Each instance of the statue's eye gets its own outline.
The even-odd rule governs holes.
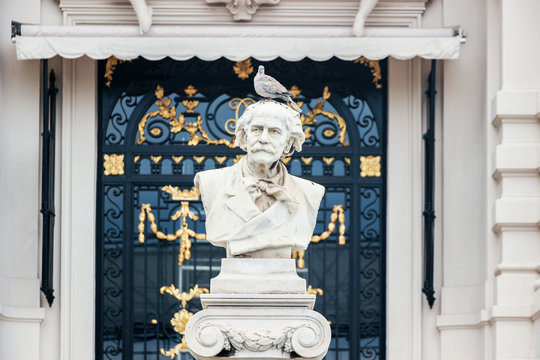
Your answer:
[[[272,134],[278,135],[282,133],[281,132],[280,130],[276,128],[272,128],[271,130]]]
[[[259,126],[252,126],[251,129],[252,132],[259,132],[263,129]]]

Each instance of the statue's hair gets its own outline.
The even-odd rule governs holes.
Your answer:
[[[246,132],[253,118],[254,110],[261,107],[272,107],[272,111],[280,112],[283,116],[282,119],[286,125],[289,132],[289,143],[282,156],[290,156],[296,151],[300,152],[305,139],[305,134],[304,134],[300,117],[300,113],[286,105],[273,100],[264,100],[248,106],[242,115],[237,121],[235,129],[235,145],[246,151]]]

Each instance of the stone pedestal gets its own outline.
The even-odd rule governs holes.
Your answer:
[[[191,354],[198,359],[288,359],[292,358],[307,359],[322,359],[327,352],[331,337],[330,325],[323,316],[312,310],[315,303],[315,295],[306,294],[306,283],[296,273],[294,259],[259,259],[227,258],[222,260],[221,273],[211,281],[210,294],[200,296],[203,310],[195,314],[186,325],[186,340]]]

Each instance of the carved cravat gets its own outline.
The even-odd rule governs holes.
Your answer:
[[[286,188],[283,186],[285,177],[287,175],[287,171],[284,165],[278,161],[276,174],[272,177],[263,179],[258,179],[248,170],[247,161],[243,163],[242,170],[243,179],[242,180],[245,190],[249,193],[250,197],[258,209],[262,212],[266,211],[269,208],[277,201],[283,201],[290,213],[294,212],[298,206],[298,204],[290,195]]]

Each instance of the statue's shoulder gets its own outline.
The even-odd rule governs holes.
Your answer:
[[[292,180],[294,181],[296,188],[302,192],[313,206],[317,208],[319,207],[319,204],[325,192],[325,187],[319,184],[293,175],[289,175]]]
[[[195,175],[194,182],[195,186],[201,190],[210,186],[218,184],[223,184],[224,179],[230,176],[234,171],[233,166],[229,167],[226,167],[218,169],[207,170],[199,172]]]

